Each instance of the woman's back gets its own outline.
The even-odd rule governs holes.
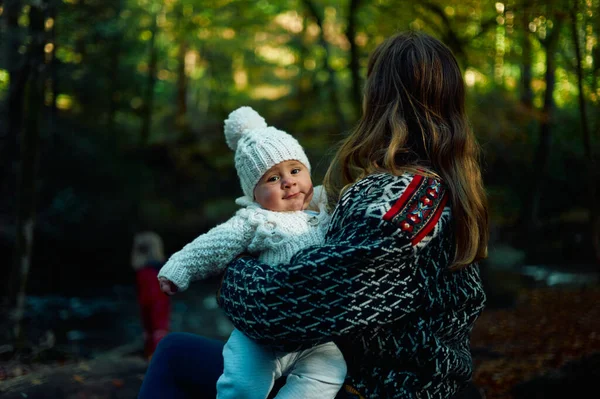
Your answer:
[[[378,216],[382,221],[378,229],[384,234],[396,234],[404,244],[394,248],[389,263],[380,258],[372,260],[372,275],[368,278],[360,278],[363,290],[357,285],[343,294],[351,295],[360,290],[371,292],[374,285],[388,284],[386,307],[391,309],[399,302],[406,303],[405,297],[420,296],[409,302],[415,304],[415,309],[404,309],[404,316],[386,325],[375,326],[357,336],[344,337],[338,343],[347,357],[349,373],[351,384],[369,397],[412,397],[416,391],[428,393],[429,397],[443,397],[449,392],[454,392],[471,377],[472,365],[469,336],[475,321],[484,308],[485,298],[477,265],[450,272],[455,245],[451,208],[447,202],[446,190],[439,180],[406,173],[400,177],[387,174],[375,174],[361,180],[346,192],[333,216],[335,225],[330,232],[331,236],[347,237],[347,229],[338,229],[343,224],[364,222]],[[375,313],[387,311],[378,301],[377,308],[363,309],[359,320],[369,320]],[[404,280],[387,279],[388,274],[398,275],[398,269],[409,269]],[[372,229],[358,229],[367,235]],[[421,274],[422,278],[415,278],[413,273]],[[431,382],[423,389],[424,381]]]

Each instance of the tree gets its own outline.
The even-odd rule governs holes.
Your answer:
[[[588,175],[588,186],[589,194],[588,203],[590,214],[590,231],[594,253],[596,260],[600,263],[600,224],[599,205],[597,199],[597,174],[593,157],[590,130],[588,124],[587,109],[585,96],[583,86],[584,77],[583,72],[578,23],[579,5],[579,1],[575,1],[570,13],[572,38],[574,46],[576,58],[576,70],[581,129],[582,129],[582,140],[586,162]]]
[[[527,110],[531,111],[533,104],[533,94],[531,85],[532,77],[532,53],[531,36],[529,27],[531,16],[531,0],[523,0],[523,5],[521,17],[521,26],[523,34],[521,77],[521,101]]]
[[[362,94],[362,89],[359,66],[360,55],[358,47],[356,43],[357,17],[357,12],[360,6],[361,0],[350,0],[349,4],[348,21],[346,31],[346,35],[347,39],[350,44],[350,60],[349,65],[351,76],[351,101],[357,116],[361,114]]]
[[[338,87],[337,79],[335,70],[332,67],[329,60],[330,54],[329,44],[325,38],[323,19],[320,14],[315,5],[311,0],[303,0],[303,2],[310,15],[318,26],[320,30],[319,37],[319,43],[322,47],[324,51],[323,60],[323,67],[327,72],[328,75],[327,84],[329,94],[330,104],[336,118],[337,123],[341,130],[344,130],[346,126],[346,121],[341,108],[341,104],[339,100]]]
[[[554,92],[556,80],[556,55],[561,29],[565,15],[557,12],[553,16],[552,27],[548,26],[545,30],[548,32],[545,38],[538,38],[544,48],[546,57],[544,78],[546,85],[543,104],[539,139],[534,160],[536,167],[535,176],[532,180],[529,197],[528,206],[522,211],[528,211],[527,226],[529,233],[536,233],[540,226],[539,214],[541,198],[547,177],[549,165],[552,140],[552,132],[555,103],[554,98]],[[529,235],[531,238],[535,235]]]
[[[35,221],[36,183],[39,154],[40,128],[41,109],[44,101],[44,47],[45,43],[44,22],[44,10],[46,2],[31,4],[29,10],[29,30],[30,42],[25,58],[28,74],[25,90],[26,94],[24,108],[27,116],[24,129],[21,133],[21,151],[17,190],[16,238],[10,292],[9,302],[13,311],[14,320],[13,333],[15,337],[20,338],[21,334],[21,322],[25,307],[25,294],[33,250]]]
[[[23,107],[25,88],[29,71],[29,65],[18,51],[21,44],[21,33],[18,22],[22,7],[21,0],[6,0],[3,15],[4,30],[6,35],[4,49],[6,65],[10,78],[6,108],[7,121],[6,126],[0,137],[0,192],[5,196],[8,192],[9,182],[13,177],[12,167],[17,153],[17,147],[18,135],[22,128],[23,120]],[[10,286],[10,281],[5,282]]]
[[[142,120],[142,125],[140,133],[140,141],[142,145],[147,145],[149,140],[152,121],[152,115],[154,107],[154,92],[155,88],[158,58],[156,43],[156,38],[158,34],[158,26],[157,22],[158,14],[157,8],[160,6],[152,6],[151,15],[150,39],[148,45],[148,66],[147,79],[144,97]]]

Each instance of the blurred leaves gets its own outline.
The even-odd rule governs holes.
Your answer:
[[[233,164],[233,155],[223,141],[223,121],[232,110],[245,104],[254,107],[270,124],[297,136],[312,160],[315,182],[321,181],[335,145],[359,119],[359,110],[353,102],[353,87],[363,87],[369,53],[386,37],[400,30],[421,29],[443,40],[457,55],[467,83],[468,115],[484,150],[484,178],[490,197],[492,223],[500,229],[521,229],[531,182],[543,177],[532,161],[539,138],[539,124],[547,118],[540,110],[546,86],[544,75],[546,34],[557,27],[556,18],[568,18],[566,1],[521,0],[508,2],[469,0],[430,0],[409,3],[392,0],[361,0],[351,20],[351,0],[259,0],[107,0],[45,1],[47,53],[44,74],[46,88],[43,118],[39,122],[42,143],[37,203],[39,242],[50,239],[81,248],[83,238],[112,248],[109,263],[126,262],[129,242],[115,243],[114,231],[127,238],[137,228],[149,228],[168,233],[166,247],[174,250],[226,216],[240,190]],[[556,63],[557,88],[549,171],[540,208],[543,224],[573,210],[587,208],[583,187],[590,185],[586,177],[578,112],[574,52],[569,23],[559,30]],[[578,1],[577,25],[583,54],[584,90],[592,132],[597,132],[600,125],[598,25],[600,1]],[[17,14],[22,23],[15,28],[0,24],[1,36],[18,42],[19,58],[7,57],[8,52],[0,52],[0,134],[4,134],[10,84],[9,69],[19,66],[29,41],[27,23],[31,0],[23,0]],[[15,208],[12,183],[1,189],[0,216],[10,223]],[[352,21],[358,60],[358,79],[352,72],[348,29]],[[532,106],[523,105],[525,64],[530,63]],[[10,181],[16,181],[17,155],[5,170]],[[149,47],[153,20],[156,24],[154,65]],[[141,128],[147,115],[151,117],[147,141],[142,139]],[[597,133],[592,140],[593,154],[599,154]],[[312,4],[322,26],[312,17],[308,4]],[[558,258],[555,247],[543,249],[553,253],[546,258]],[[531,48],[530,60],[524,55],[527,42]],[[36,250],[55,245],[50,241]],[[577,227],[585,233],[582,220]]]

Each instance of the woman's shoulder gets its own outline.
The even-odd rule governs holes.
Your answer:
[[[407,189],[414,189],[418,186],[425,185],[443,186],[441,179],[427,174],[419,174],[411,172],[407,172],[400,174],[395,174],[387,172],[377,172],[369,175],[359,180],[355,183],[346,191],[344,195],[355,195],[361,193],[370,194],[377,193],[386,194],[386,196],[394,197],[396,195],[402,195]]]
[[[402,174],[397,175],[389,173],[378,173],[370,175],[357,182],[354,189],[362,193],[367,201],[373,203],[388,204],[384,207],[392,212],[401,208],[405,210],[412,209],[431,209],[445,206],[447,198],[447,189],[441,179],[430,174],[420,174],[407,172]]]
[[[447,205],[449,195],[441,179],[423,174],[407,173],[396,175],[389,173],[376,173],[368,176],[355,183],[344,195],[338,205],[338,213],[357,215],[370,220],[375,220],[384,225],[393,226],[414,245],[420,243],[436,226],[441,227],[445,226],[451,211]]]

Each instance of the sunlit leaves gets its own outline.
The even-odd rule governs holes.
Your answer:
[[[10,75],[9,75],[8,71],[1,69],[0,70],[0,92],[7,90],[10,79]]]
[[[302,0],[62,0],[55,16],[47,15],[45,21],[47,55],[55,50],[57,92],[58,109],[65,115],[75,118],[80,111],[84,125],[93,122],[82,115],[97,115],[93,123],[105,123],[111,111],[123,142],[134,143],[143,114],[147,106],[145,97],[150,69],[149,47],[152,41],[156,54],[154,100],[152,106],[152,140],[163,144],[191,137],[217,143],[222,141],[222,120],[231,109],[243,104],[254,105],[264,113],[266,118],[298,129],[295,133],[317,152],[328,146],[339,131],[330,121],[328,83],[334,74],[342,111],[349,120],[356,120],[359,111],[352,109],[349,97],[354,83],[350,68],[350,42],[345,34],[349,24],[350,0],[311,0],[322,19],[322,32]],[[488,140],[488,159],[526,157],[536,137],[525,120],[538,123],[546,85],[545,77],[546,59],[545,41],[560,18],[569,18],[569,2],[560,0],[426,0],[411,2],[362,0],[356,12],[355,39],[359,70],[358,87],[362,87],[369,52],[386,37],[398,31],[411,28],[423,30],[441,39],[452,48],[459,59],[468,88],[471,116],[479,136]],[[583,59],[585,99],[597,107],[600,100],[600,52],[598,44],[599,0],[578,0],[579,10],[577,17]],[[573,47],[569,24],[563,24],[556,53],[556,104],[561,111],[574,109],[576,96]],[[532,109],[520,110],[519,95],[522,89],[525,43],[530,43]],[[28,1],[19,9],[20,52],[25,55],[31,39],[27,37]],[[179,102],[183,84],[186,128],[180,128]],[[573,125],[556,135],[561,140],[574,140]],[[6,93],[10,82],[0,74],[0,93]],[[589,111],[595,127],[598,113]],[[231,155],[224,152],[214,155],[214,159]]]

